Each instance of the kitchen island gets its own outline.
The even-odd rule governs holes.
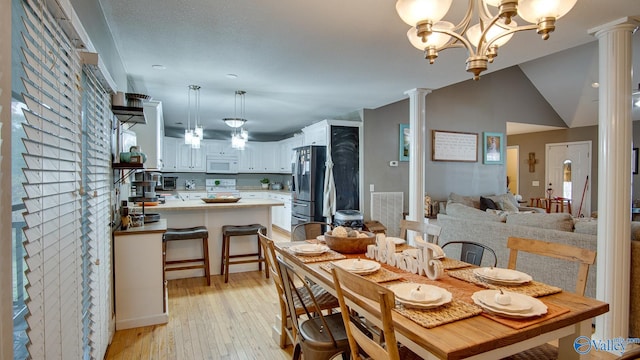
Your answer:
[[[145,208],[145,213],[159,213],[162,219],[166,219],[168,228],[180,228],[200,226],[206,226],[209,232],[209,244],[210,274],[215,275],[220,275],[222,244],[222,225],[245,225],[258,223],[264,225],[271,237],[272,206],[284,206],[283,202],[270,199],[242,199],[233,203],[206,203],[202,200],[169,200],[164,204]],[[167,260],[175,260],[199,257],[202,251],[202,241],[198,239],[191,240],[175,241],[167,244]],[[233,238],[231,248],[231,255],[236,254],[257,252],[258,242],[255,236],[239,236]],[[173,279],[203,276],[203,270],[188,270],[172,271],[167,273],[167,279]],[[230,273],[237,272],[258,270],[258,263],[254,264],[241,264],[230,266]]]

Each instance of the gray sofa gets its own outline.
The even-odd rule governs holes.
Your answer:
[[[513,236],[561,243],[597,251],[596,220],[583,220],[574,222],[569,214],[519,213],[496,214],[451,201],[451,198],[447,206],[447,214],[438,214],[437,223],[442,229],[439,241],[440,246],[450,241],[462,240],[479,242],[492,248],[496,253],[499,267],[507,267],[509,251],[506,245],[508,237]],[[535,280],[557,286],[568,291],[575,291],[577,265],[569,262],[523,253],[518,255],[517,269],[531,275]],[[631,240],[631,299],[640,298],[640,222],[632,222]],[[640,303],[632,300],[630,311],[630,337],[640,337]],[[589,297],[595,297],[596,283],[596,266],[592,265],[589,271],[585,295]],[[459,245],[452,244],[445,249],[448,257],[458,258],[460,250]],[[486,254],[483,265],[487,265],[491,259]]]

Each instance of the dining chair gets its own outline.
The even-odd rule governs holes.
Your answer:
[[[509,255],[508,268],[515,270],[519,252],[525,252],[554,258],[579,263],[578,273],[576,279],[576,284],[575,293],[584,297],[589,267],[595,263],[596,255],[595,251],[568,245],[548,242],[540,240],[512,237],[508,237],[507,246],[510,250]],[[514,360],[535,358],[536,354],[543,353],[552,358],[557,358],[557,347],[547,343],[531,349],[523,351],[508,358]]]
[[[516,269],[517,256],[520,251],[559,259],[579,263],[578,274],[577,273],[575,293],[584,297],[589,267],[595,263],[596,255],[596,251],[586,249],[564,244],[555,243],[532,239],[513,237],[508,237],[507,246],[510,250],[509,254],[508,269]]]
[[[399,347],[396,339],[391,310],[395,307],[395,296],[392,290],[338,267],[333,267],[332,272],[335,287],[341,310],[342,318],[348,338],[351,351],[351,359],[355,360],[364,359],[361,350],[365,354],[364,358],[370,358],[376,360],[395,360],[420,358],[405,347]],[[379,305],[382,323],[382,336],[385,340],[383,345],[370,336],[369,332],[353,317],[348,314],[353,313],[346,303],[346,299],[355,303],[361,303],[363,298],[374,301]]]
[[[402,219],[400,222],[400,238],[407,240],[407,231],[409,230],[417,232],[423,237],[425,241],[437,244],[439,240],[439,238],[441,231],[441,227],[437,225],[433,224],[429,224],[422,222]]]
[[[300,303],[307,318],[303,318],[295,316],[291,317],[293,326],[297,334],[295,341],[292,359],[297,360],[302,356],[307,360],[328,360],[341,353],[343,358],[347,360],[350,352],[349,343],[341,313],[334,313],[325,315],[320,311],[315,311],[305,303],[306,294],[310,295],[311,305],[316,309],[320,307],[309,285],[300,275],[295,272],[293,267],[280,258],[276,258],[282,275],[283,285],[286,300],[290,313],[296,313],[296,303]],[[304,284],[301,288],[297,287],[298,282]],[[301,293],[302,288],[306,293]]]
[[[295,225],[291,232],[291,241],[304,241],[308,239],[316,239],[317,236],[324,235],[325,232],[333,228],[332,224],[321,222],[308,222]]]
[[[461,244],[460,256],[460,260],[477,266],[481,265],[485,251],[491,253],[493,257],[493,267],[497,266],[497,257],[495,251],[491,248],[483,244],[477,242],[467,241],[451,241],[442,245],[443,251],[449,244]]]
[[[263,234],[259,233],[260,244],[262,247],[268,267],[272,275],[278,296],[280,311],[280,347],[285,348],[288,340],[294,345],[297,334],[295,326],[290,329],[288,325],[290,317],[290,313],[287,307],[287,302],[283,286],[282,276],[278,265],[276,252],[273,240]],[[296,310],[295,313],[297,317],[305,313],[305,309],[302,304],[304,303],[311,312],[316,312],[326,310],[329,314],[334,309],[339,307],[338,299],[317,284],[310,285],[311,292],[307,292],[305,288],[301,287],[296,290],[303,295],[303,302],[296,301],[295,306]],[[311,300],[311,295],[315,298],[318,306],[314,307]]]

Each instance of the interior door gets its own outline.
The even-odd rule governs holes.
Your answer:
[[[571,199],[572,215],[577,217],[580,216],[589,216],[591,201],[591,141],[553,144],[546,144],[546,178],[545,189],[551,192],[551,197],[562,197]]]

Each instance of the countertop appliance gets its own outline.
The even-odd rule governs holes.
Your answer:
[[[291,223],[292,227],[298,224],[313,221],[325,221],[323,214],[324,179],[326,156],[326,148],[323,146],[306,146],[294,149],[294,157],[295,161],[292,170],[292,219]]]
[[[178,177],[170,176],[164,176],[163,174],[162,181],[162,190],[167,191],[176,190],[177,186],[177,181]]]
[[[206,179],[205,182],[206,193],[208,198],[214,198],[220,196],[229,196],[240,197],[240,193],[236,188],[236,179],[215,179]]]

